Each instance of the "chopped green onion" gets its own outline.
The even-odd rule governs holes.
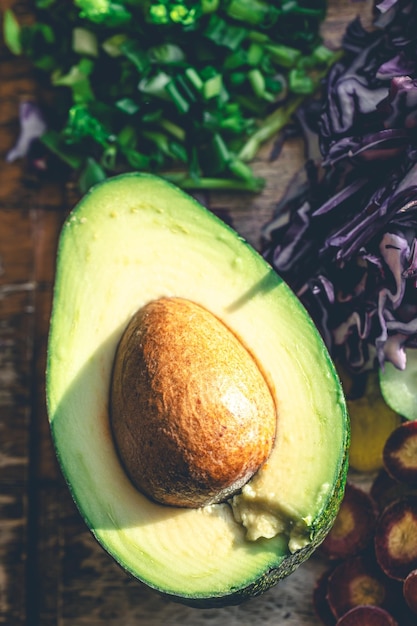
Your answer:
[[[43,134],[41,138],[41,142],[54,154],[59,157],[61,161],[65,163],[74,170],[78,170],[81,166],[83,162],[83,158],[75,151],[73,147],[67,144],[61,134],[53,130],[49,130]]]
[[[220,95],[223,85],[222,78],[221,74],[215,74],[210,77],[204,82],[202,91],[204,99],[207,100],[214,98]]]
[[[181,93],[181,87],[175,79],[173,79],[166,84],[165,89],[171,98],[175,106],[179,113],[184,114],[188,114],[190,107],[190,101],[187,96],[188,94]]]
[[[91,187],[107,178],[106,173],[99,163],[89,156],[86,161],[85,165],[81,171],[79,177],[79,185],[81,193],[86,193]]]
[[[149,68],[150,64],[150,59],[148,55],[144,49],[138,44],[138,42],[132,39],[130,39],[123,42],[120,47],[120,50],[132,63],[135,66],[139,73],[145,72]]]
[[[230,0],[225,9],[227,13],[231,18],[253,25],[267,25],[269,26],[275,23],[279,15],[279,10],[271,6],[269,2],[263,2],[260,0]]]
[[[88,173],[98,168],[98,176],[136,169],[165,174],[168,168],[181,169],[183,184],[211,187],[228,189],[259,190],[261,186],[248,163],[262,144],[287,123],[300,102],[317,88],[320,78],[337,56],[320,43],[319,28],[326,4],[325,0],[307,4],[293,0],[170,0],[76,0],[66,3],[55,0],[35,0],[36,22],[21,27],[14,13],[6,11],[4,17],[5,43],[14,54],[25,54],[56,90],[55,121],[44,142],[54,154],[83,175],[83,187],[92,177]]]
[[[74,0],[75,5],[80,8],[80,18],[87,19],[96,24],[102,24],[109,27],[120,26],[128,24],[132,18],[132,14],[121,4],[115,3],[110,0]]]
[[[237,50],[242,44],[247,35],[247,29],[227,22],[216,14],[212,16],[204,32],[205,37],[206,37],[218,45],[226,47],[232,50]]]
[[[98,57],[98,43],[97,36],[92,31],[85,28],[77,27],[72,30],[72,48],[75,53],[81,55],[85,55],[93,57]]]
[[[278,64],[284,68],[291,68],[295,66],[301,57],[301,52],[299,49],[293,48],[289,46],[278,44],[268,44],[264,47],[268,52],[274,62]]]
[[[253,42],[249,47],[247,54],[247,63],[252,66],[258,65],[261,61],[265,53],[263,46],[257,43]]]
[[[121,98],[115,102],[115,107],[122,112],[131,115],[135,115],[140,110],[140,106],[131,98]]]
[[[14,14],[10,9],[6,9],[4,13],[4,22],[3,27],[4,39],[6,44],[9,48],[13,54],[19,55],[23,52],[21,40],[21,29],[19,24]]]
[[[238,156],[242,161],[249,162],[254,158],[260,147],[263,143],[269,139],[285,126],[286,126],[302,101],[301,96],[294,98],[290,103],[285,106],[280,107],[270,114],[260,126],[252,135],[241,149]]]
[[[292,69],[289,74],[289,89],[294,93],[298,94],[309,95],[314,92],[315,86],[313,79],[302,70],[300,69]]]

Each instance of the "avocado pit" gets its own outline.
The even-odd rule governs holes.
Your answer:
[[[255,359],[234,333],[218,318],[200,305],[185,299],[174,297],[150,301],[134,315],[123,334],[116,353],[111,384],[110,415],[115,444],[126,472],[137,489],[153,500],[166,505],[195,508],[224,500],[240,489],[267,460],[274,444],[277,416],[275,402],[268,384]]]

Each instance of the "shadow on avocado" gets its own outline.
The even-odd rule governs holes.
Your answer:
[[[227,312],[231,313],[246,305],[249,301],[262,293],[263,294],[267,293],[280,286],[283,282],[277,276],[274,270],[271,268],[264,276],[262,279],[257,282],[241,296],[227,307],[226,308]]]
[[[147,525],[156,525],[179,516],[183,516],[194,510],[162,505],[152,501],[137,490],[127,475],[114,444],[109,415],[109,391],[114,355],[124,328],[117,328],[90,357],[69,385],[56,410],[52,425],[57,455],[72,496],[84,520],[93,532],[109,530],[135,528]],[[206,507],[204,515],[209,517],[221,515],[238,528],[237,540],[245,530],[234,521],[231,506],[214,505],[212,509]]]

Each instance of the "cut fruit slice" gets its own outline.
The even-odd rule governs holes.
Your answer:
[[[407,419],[412,420],[417,420],[417,349],[406,349],[407,360],[406,369],[400,370],[390,363],[386,363],[383,370],[380,368],[379,375],[382,394],[387,404],[395,411]]]
[[[395,601],[394,594],[394,585],[382,572],[372,558],[361,555],[343,561],[337,566],[329,577],[328,581],[327,598],[331,609],[336,618],[339,618],[355,606],[368,605],[380,606],[388,609]]]
[[[388,577],[398,580],[404,580],[411,571],[417,568],[417,497],[410,496],[406,499],[401,499],[394,502],[385,509],[378,520],[375,532],[375,552],[378,563]]]
[[[365,606],[359,606],[350,610],[338,620],[336,626],[398,626],[398,623],[390,613],[380,607],[367,605]]]
[[[404,598],[408,606],[413,612],[417,614],[417,569],[413,569],[407,576],[404,581],[403,588],[403,592]]]
[[[403,424],[394,430],[388,438],[384,447],[383,454],[383,459],[385,468],[391,477],[403,483],[417,486],[417,421],[411,421]]]
[[[377,514],[376,507],[371,497],[364,491],[349,482],[346,486],[344,498],[333,526],[323,543],[320,550],[329,558],[334,559],[344,559],[360,553],[371,543],[375,527]]]
[[[409,496],[417,496],[417,488],[398,481],[391,477],[385,469],[382,469],[375,478],[370,489],[370,495],[380,512],[381,512],[391,503],[401,498],[405,498]]]

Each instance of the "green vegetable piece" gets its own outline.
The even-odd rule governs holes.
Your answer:
[[[249,47],[247,54],[247,63],[254,66],[259,65],[265,53],[264,47],[254,41]]]
[[[85,165],[79,176],[79,182],[78,182],[81,193],[85,193],[92,187],[96,184],[105,180],[107,176],[103,168],[92,158],[88,157]]]
[[[274,100],[274,96],[266,91],[265,80],[263,75],[259,69],[255,68],[250,70],[248,74],[249,81],[256,96],[272,102]]]
[[[275,23],[280,13],[280,11],[266,2],[259,0],[230,0],[230,2],[226,5],[225,10],[230,17],[239,21],[241,21],[249,25],[257,25],[270,26]]]
[[[98,57],[99,51],[98,42],[96,34],[89,30],[85,28],[79,27],[75,27],[72,32],[72,48],[74,52],[82,56]]]
[[[232,173],[239,178],[248,182],[253,181],[255,177],[251,168],[241,160],[237,158],[233,158],[229,161],[228,166]]]
[[[301,50],[294,48],[281,44],[267,44],[264,49],[268,51],[269,55],[273,62],[285,68],[291,68],[296,66],[301,57]]]
[[[46,9],[51,7],[58,1],[56,0],[35,0],[35,4],[37,8],[42,9]]]
[[[322,0],[305,12],[304,3],[284,2],[284,12],[280,3],[263,0],[134,0],[77,0],[73,3],[60,3],[56,0],[35,0],[38,20],[29,26],[20,27],[13,13],[5,11],[4,28],[6,42],[15,53],[22,52],[57,90],[57,119],[68,120],[60,130],[63,144],[76,146],[83,159],[90,156],[114,173],[144,162],[143,152],[153,170],[166,172],[167,168],[186,163],[184,175],[187,181],[204,180],[213,188],[219,183],[210,170],[202,171],[198,156],[201,133],[219,133],[230,155],[243,154],[246,163],[247,155],[273,134],[284,118],[288,121],[285,111],[279,114],[279,124],[267,118],[268,104],[308,95],[317,84],[317,77],[336,58],[318,43],[319,16],[327,3]],[[122,149],[112,143],[127,121],[127,116],[134,117],[139,130],[134,136],[134,143]],[[293,76],[293,93],[287,88],[286,75],[277,79],[283,68],[303,70],[310,67],[314,68],[314,80],[299,74]],[[143,135],[141,131],[167,133],[168,141],[164,148]],[[236,179],[228,166],[222,172],[232,189],[240,180],[245,191],[248,185],[242,176]],[[74,116],[70,106],[86,106],[90,114]],[[281,28],[269,28],[279,18]],[[227,109],[228,104],[236,105],[235,109]],[[188,157],[184,162],[185,146]],[[180,119],[186,115],[186,124]]]
[[[197,92],[201,92],[204,84],[203,81],[197,71],[192,67],[188,67],[185,71],[185,75],[188,80],[190,84]]]
[[[289,74],[288,80],[288,84],[289,88],[293,93],[305,95],[309,95],[313,93],[315,89],[315,84],[312,78],[301,69],[292,69]]]
[[[137,150],[133,149],[123,149],[123,153],[129,164],[133,169],[138,170],[148,170],[150,166],[150,158]]]
[[[51,430],[59,461],[79,510],[97,540],[130,575],[170,598],[195,606],[219,606],[237,603],[263,592],[299,567],[323,540],[335,519],[343,494],[348,461],[349,422],[339,380],[321,337],[297,298],[265,261],[235,231],[178,188],[153,175],[131,174],[109,178],[90,190],[67,219],[59,242],[54,300],[48,344],[47,403]],[[152,301],[168,296],[186,299],[202,307],[222,321],[245,346],[266,377],[277,407],[278,433],[269,460],[232,500],[201,508],[172,508],[155,503],[134,488],[121,463],[109,428],[110,384],[116,348],[132,314]],[[240,390],[227,401],[242,403]]]
[[[207,100],[214,98],[220,95],[222,90],[223,86],[222,76],[219,74],[215,74],[209,78],[204,82],[202,91],[204,99]]]
[[[116,58],[121,56],[125,53],[122,50],[122,45],[129,40],[127,34],[119,33],[108,38],[103,41],[101,45],[102,49],[111,57]]]
[[[115,107],[124,113],[130,115],[135,115],[140,110],[140,106],[131,98],[122,98],[115,102]]]
[[[312,56],[318,64],[323,64],[328,65],[333,62],[335,58],[335,54],[339,54],[340,53],[330,49],[324,45],[320,45],[313,49]]]
[[[91,113],[86,105],[78,104],[71,107],[64,133],[68,141],[73,142],[89,137],[99,144],[106,147],[109,141],[114,141],[115,137],[107,127],[96,117]]]
[[[58,86],[67,86],[72,89],[73,101],[75,103],[83,103],[95,100],[95,97],[90,82],[89,77],[94,67],[94,62],[90,59],[82,58],[79,63],[71,68],[67,74],[62,76],[57,73],[52,75],[51,80],[53,85]]]
[[[239,157],[242,161],[247,162],[251,161],[259,150],[259,147],[287,124],[298,107],[301,103],[301,97],[298,99],[294,98],[285,105],[278,108],[268,116],[255,132],[248,139],[239,152]]]
[[[13,54],[18,55],[22,54],[21,32],[21,28],[19,23],[11,9],[7,9],[4,13],[3,24],[3,28],[4,40],[6,44],[9,49]]]
[[[169,172],[164,174],[164,179],[173,183],[182,189],[190,191],[205,190],[260,193],[264,187],[265,182],[262,178],[253,176],[251,180],[245,180],[237,178],[227,178],[223,173],[222,177],[194,176],[188,176],[187,174],[174,172]]]
[[[217,11],[220,5],[220,0],[201,0],[201,9],[203,14],[211,13]]]
[[[186,137],[186,133],[184,129],[177,124],[166,118],[159,119],[159,126],[160,126],[174,137],[180,142],[184,142]]]
[[[379,376],[382,395],[386,403],[395,411],[408,420],[417,420],[417,349],[407,348],[406,353],[407,361],[405,370],[400,370],[389,362],[385,363],[384,368],[379,370]]]
[[[181,89],[182,85],[178,85],[177,80],[173,79],[166,84],[165,89],[168,94],[171,98],[179,113],[184,114],[188,113],[191,104],[188,98],[188,94],[184,94]]]
[[[320,19],[324,17],[324,7],[320,8],[320,7],[316,8],[304,7],[300,6],[298,2],[294,0],[289,0],[281,5],[281,10],[283,15],[291,14],[300,15],[307,17],[317,18]]]
[[[165,64],[174,64],[179,63],[185,60],[185,54],[181,47],[175,44],[171,43],[164,43],[156,46],[152,46],[148,51],[147,54],[149,58],[152,62],[164,65]]]
[[[136,68],[141,75],[146,72],[150,66],[150,58],[146,52],[139,44],[136,40],[132,39],[128,39],[120,45],[120,50],[132,63]]]
[[[247,29],[242,27],[228,22],[216,14],[211,16],[206,28],[204,31],[204,35],[219,46],[225,47],[231,50],[238,50],[247,36],[248,32]]]
[[[168,11],[166,6],[162,4],[153,5],[149,8],[148,21],[149,21],[155,24],[167,24],[169,21],[169,16]]]
[[[171,77],[166,73],[160,70],[158,73],[152,76],[143,78],[139,83],[138,88],[142,93],[156,97],[163,100],[169,100],[170,96],[167,90],[167,86],[171,81]]]
[[[74,4],[80,9],[80,17],[81,17],[94,23],[114,27],[129,24],[132,19],[132,14],[121,4],[115,3],[110,0],[74,0]]]
[[[41,136],[40,140],[51,152],[59,157],[61,161],[65,163],[74,170],[78,170],[82,165],[84,160],[83,155],[79,153],[73,145],[69,145],[66,143],[62,134],[52,130],[48,130]]]

